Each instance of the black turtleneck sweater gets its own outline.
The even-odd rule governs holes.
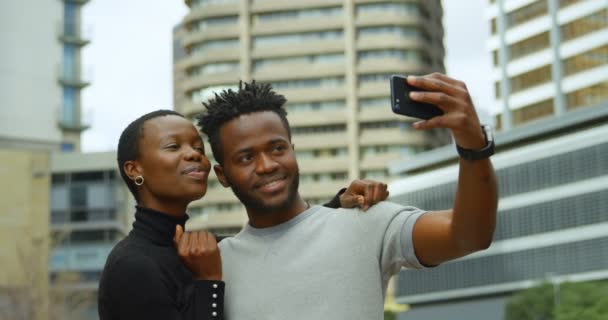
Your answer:
[[[107,259],[100,281],[98,304],[100,320],[130,320],[141,319],[152,320],[157,319],[161,320],[195,319],[199,320],[214,319],[224,319],[223,314],[224,285],[223,281],[206,281],[194,279],[192,273],[182,264],[172,243],[177,223],[183,226],[188,217],[176,218],[148,208],[137,207],[133,228],[129,235],[115,246]]]

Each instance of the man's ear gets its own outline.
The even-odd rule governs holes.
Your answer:
[[[230,184],[226,178],[224,172],[223,168],[219,164],[215,164],[213,168],[220,183],[226,188],[230,187]]]
[[[122,169],[129,178],[131,180],[135,180],[136,177],[141,175],[142,177],[143,175],[143,170],[139,164],[135,161],[130,160],[125,162]]]

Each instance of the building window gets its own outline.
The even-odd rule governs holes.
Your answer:
[[[359,62],[360,62],[372,59],[381,59],[394,58],[411,63],[423,63],[423,58],[421,52],[418,50],[409,50],[391,49],[386,50],[376,50],[362,51],[358,52],[358,58]]]
[[[337,100],[335,101],[325,101],[302,103],[288,103],[286,107],[286,111],[296,113],[300,112],[321,111],[340,110],[345,108],[345,100]]]
[[[64,35],[69,36],[78,36],[78,25],[77,12],[78,8],[77,4],[69,1],[65,1],[64,4]]]
[[[224,62],[220,63],[215,63],[207,64],[188,70],[188,76],[204,75],[222,73],[232,72],[238,70],[240,65],[238,62]]]
[[[340,40],[343,36],[343,30],[329,30],[331,31],[326,31],[302,33],[289,34],[265,36],[257,36],[253,38],[253,48],[260,48],[270,46],[283,46],[291,44],[301,44],[313,41],[334,40]]]
[[[346,124],[337,124],[335,125],[325,125],[313,126],[291,127],[291,133],[295,135],[316,134],[325,133],[346,132]]]
[[[378,97],[374,98],[364,98],[359,100],[359,105],[360,109],[379,107],[387,107],[391,105],[390,98],[386,97]]]
[[[554,112],[552,99],[548,99],[540,102],[517,109],[512,111],[512,120],[514,125],[518,125],[546,117],[552,115]]]
[[[327,158],[346,157],[348,156],[348,149],[345,147],[338,148],[315,149],[309,150],[300,150],[296,149],[296,157],[299,159]]]
[[[403,37],[411,39],[420,39],[424,37],[428,39],[428,34],[427,36],[423,36],[419,28],[415,27],[409,27],[387,26],[380,26],[378,27],[363,27],[358,29],[358,37],[375,37],[385,35],[394,35]]]
[[[63,98],[62,119],[62,123],[66,125],[76,125],[77,115],[77,93],[78,93],[76,89],[71,87],[63,87]]]
[[[304,183],[326,182],[346,180],[348,176],[348,172],[333,172],[331,173],[308,173],[300,175],[300,181]]]
[[[77,50],[75,46],[68,44],[64,44],[63,55],[63,75],[64,79],[69,80],[79,80],[76,55],[77,55]]]
[[[370,13],[385,13],[389,12],[400,15],[405,16],[410,16],[417,17],[422,15],[426,12],[422,12],[420,6],[416,3],[394,3],[386,2],[384,3],[374,3],[360,4],[356,6],[356,12],[357,16]]]
[[[277,81],[272,84],[274,88],[278,90],[287,89],[296,89],[313,88],[317,88],[336,87],[344,85],[344,77],[327,77],[329,78],[311,79],[292,80],[282,81]]]
[[[560,0],[559,3],[559,7],[561,8],[569,6],[576,3],[582,2],[584,0]]]
[[[190,3],[191,8],[202,7],[208,6],[211,5],[234,4],[235,4],[239,2],[239,0],[191,0]]]
[[[536,1],[532,3],[521,8],[515,10],[507,14],[507,24],[509,28],[511,28],[529,21],[540,16],[547,14],[548,11],[547,6],[547,1],[543,0],[541,1]]]
[[[562,40],[565,41],[573,39],[592,32],[605,29],[608,25],[608,10],[604,9],[587,16],[580,18],[562,26],[561,31]]]
[[[551,67],[552,66],[548,65],[543,67],[532,70],[512,78],[511,79],[511,92],[513,93],[531,88],[532,87],[543,84],[551,80]]]
[[[387,74],[382,73],[378,73],[380,74],[369,74],[359,75],[358,78],[359,84],[363,84],[373,82],[387,82],[387,85],[392,74],[386,73]]]
[[[74,151],[75,147],[73,143],[64,143],[66,142],[62,143],[61,144],[60,148],[62,152],[70,152]]]
[[[210,28],[216,27],[235,26],[238,22],[238,16],[225,16],[223,17],[219,17],[205,18],[204,20],[200,20],[189,25],[189,31],[204,31]]]
[[[514,44],[509,47],[509,61],[514,60],[538,51],[548,48],[550,44],[549,32],[544,32],[544,33],[534,36]]]
[[[325,54],[311,55],[297,56],[276,58],[272,58],[260,59],[254,60],[254,69],[256,70],[264,67],[273,66],[286,66],[296,64],[305,64],[309,67],[314,67],[314,65],[326,65],[330,64],[337,65],[344,65],[345,61],[344,54],[342,53],[337,53],[335,54]]]
[[[585,88],[567,94],[566,98],[568,102],[567,109],[573,109],[581,107],[592,106],[604,101],[608,101],[608,81],[607,81]]]
[[[287,11],[281,11],[266,13],[255,14],[252,19],[254,24],[277,21],[283,21],[287,20],[292,21],[298,19],[321,18],[327,17],[328,18],[341,16],[343,13],[342,7],[332,7],[328,8],[320,8],[306,9]]]
[[[239,39],[223,39],[221,40],[211,40],[196,44],[192,46],[191,51],[192,54],[204,54],[216,50],[235,50],[239,48]]]
[[[386,169],[378,169],[374,170],[367,170],[362,172],[362,177],[363,179],[384,180],[388,178],[389,177],[388,172]]]
[[[569,75],[601,66],[608,65],[608,44],[600,47],[577,55],[564,60],[564,71],[566,75]]]

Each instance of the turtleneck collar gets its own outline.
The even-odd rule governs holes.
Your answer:
[[[165,213],[148,208],[136,206],[135,221],[133,224],[133,233],[150,241],[155,244],[163,246],[173,246],[173,238],[175,234],[175,228],[179,223],[185,231],[185,223],[189,218],[187,214],[181,217],[175,217]]]

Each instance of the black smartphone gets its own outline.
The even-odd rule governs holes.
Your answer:
[[[411,100],[408,94],[412,91],[427,91],[412,86],[407,83],[405,76],[393,75],[390,77],[391,99],[392,110],[394,113],[408,116],[426,120],[443,114],[443,111],[435,105]]]

